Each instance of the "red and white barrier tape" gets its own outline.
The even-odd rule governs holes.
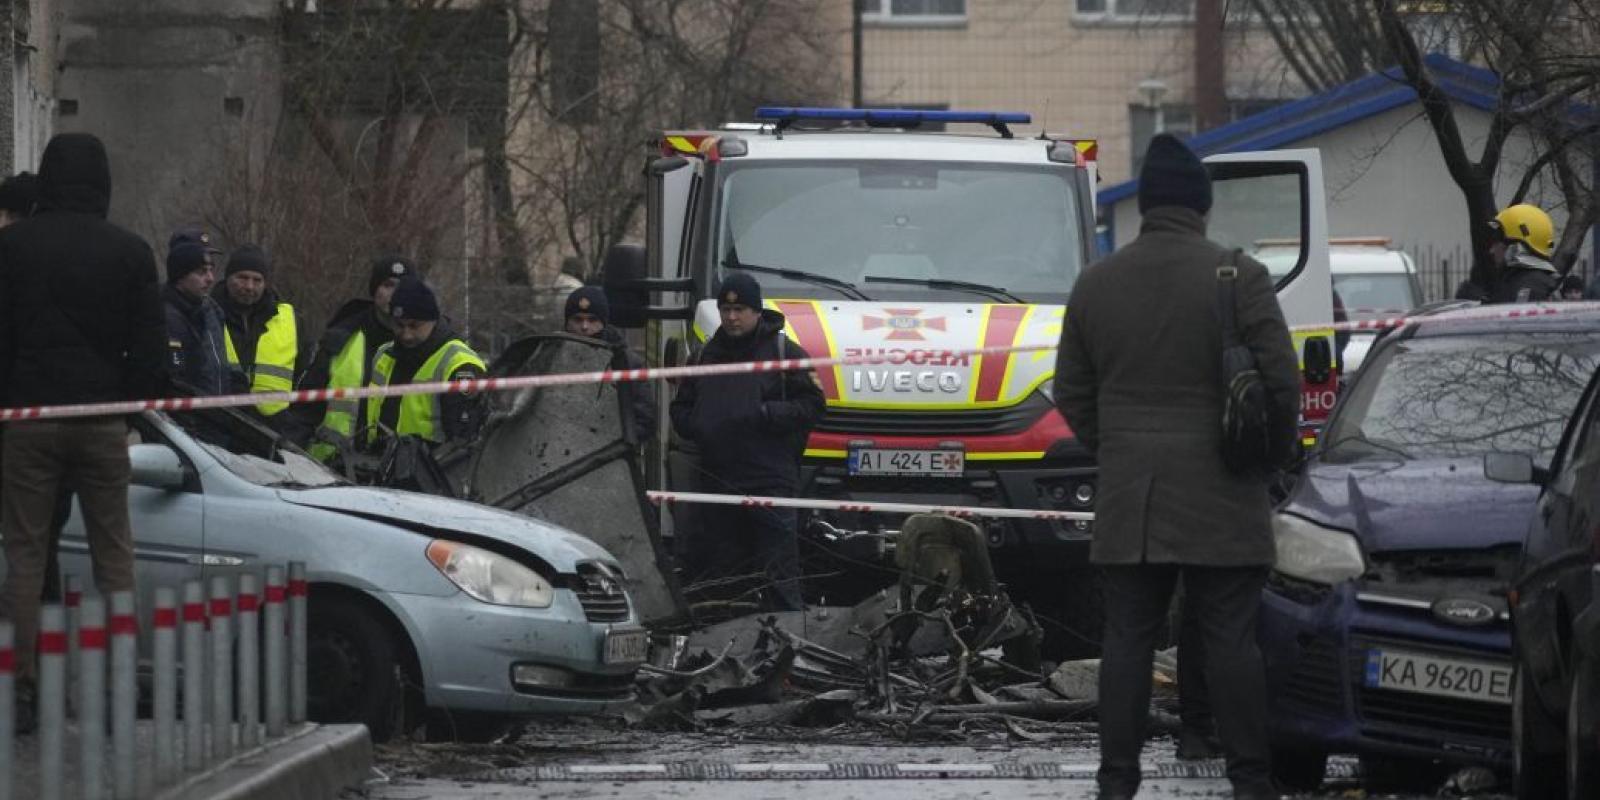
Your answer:
[[[890,502],[835,501],[818,499],[660,491],[648,491],[650,501],[660,504],[682,503],[821,510],[907,514],[926,513],[937,513],[960,517],[974,517],[1074,521],[1093,521],[1095,514],[1087,512],[915,504]]]
[[[196,397],[191,397],[0,409],[0,422],[134,414],[146,411],[179,411],[252,406],[264,403],[299,403],[346,399],[382,398],[423,394],[493,392],[562,385],[643,381],[722,375],[792,371],[834,366],[849,366],[879,363],[879,355],[806,358],[660,368],[653,368],[497,378],[493,377],[426,383],[341,389],[322,389]],[[951,358],[976,357],[1056,350],[1056,345],[1034,345],[949,351]]]
[[[1336,332],[1371,331],[1396,328],[1415,322],[1426,322],[1433,324],[1476,322],[1488,320],[1541,318],[1576,313],[1591,313],[1600,311],[1600,302],[1568,302],[1505,310],[1494,310],[1494,306],[1486,306],[1479,310],[1450,312],[1449,316],[1418,315],[1389,317],[1378,319],[1290,326],[1292,332]]]

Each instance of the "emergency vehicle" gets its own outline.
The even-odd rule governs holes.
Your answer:
[[[893,501],[1037,509],[1093,510],[1097,469],[1051,402],[1054,351],[982,356],[962,355],[970,349],[1057,344],[1074,280],[1096,255],[1096,142],[1046,134],[1022,139],[1010,127],[1031,122],[1027,114],[955,111],[761,108],[756,121],[713,130],[666,132],[646,170],[648,225],[642,265],[609,257],[606,280],[620,324],[647,325],[646,345],[654,364],[681,365],[720,323],[712,293],[723,275],[743,269],[760,280],[767,306],[786,315],[788,335],[813,356],[861,356],[867,363],[817,370],[828,408],[805,449],[801,496],[842,501]],[[1321,163],[1315,149],[1219,155],[1206,160],[1215,180],[1210,236],[1249,253],[1258,241],[1298,242],[1298,257],[1278,281],[1279,300],[1291,326],[1331,321],[1332,309]],[[1092,522],[983,520],[995,568],[1014,596],[1069,630],[1046,624],[1058,654],[1097,638],[1098,593],[1086,564]],[[1335,381],[1330,330],[1296,335],[1305,360],[1311,429]],[[801,523],[837,533],[893,531],[898,520],[870,514],[818,512]],[[652,474],[672,488],[717,492],[661,453]],[[972,124],[976,134],[926,130]]]

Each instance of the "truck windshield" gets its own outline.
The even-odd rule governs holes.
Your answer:
[[[874,298],[936,297],[991,302],[938,280],[976,282],[1028,300],[1064,299],[1083,266],[1084,250],[1073,171],[1057,166],[908,161],[810,161],[725,164],[715,217],[715,264],[749,263],[814,273],[857,285]],[[817,291],[816,285],[765,274],[761,280],[804,293]],[[868,282],[868,277],[909,279],[906,283]]]

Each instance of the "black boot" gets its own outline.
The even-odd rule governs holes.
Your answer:
[[[1215,759],[1220,758],[1224,755],[1220,741],[1214,733],[1204,732],[1184,727],[1180,732],[1176,755],[1179,760],[1190,761]]]

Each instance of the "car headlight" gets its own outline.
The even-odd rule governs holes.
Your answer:
[[[1350,533],[1321,526],[1300,517],[1284,513],[1278,513],[1273,516],[1273,529],[1276,553],[1275,570],[1293,578],[1329,585],[1358,577],[1366,571],[1364,557],[1358,540]]]
[[[547,608],[553,604],[554,588],[550,582],[533,570],[505,556],[479,548],[453,541],[437,539],[429,543],[426,552],[428,559],[446,577],[468,595],[483,602],[500,605],[539,608]]]

